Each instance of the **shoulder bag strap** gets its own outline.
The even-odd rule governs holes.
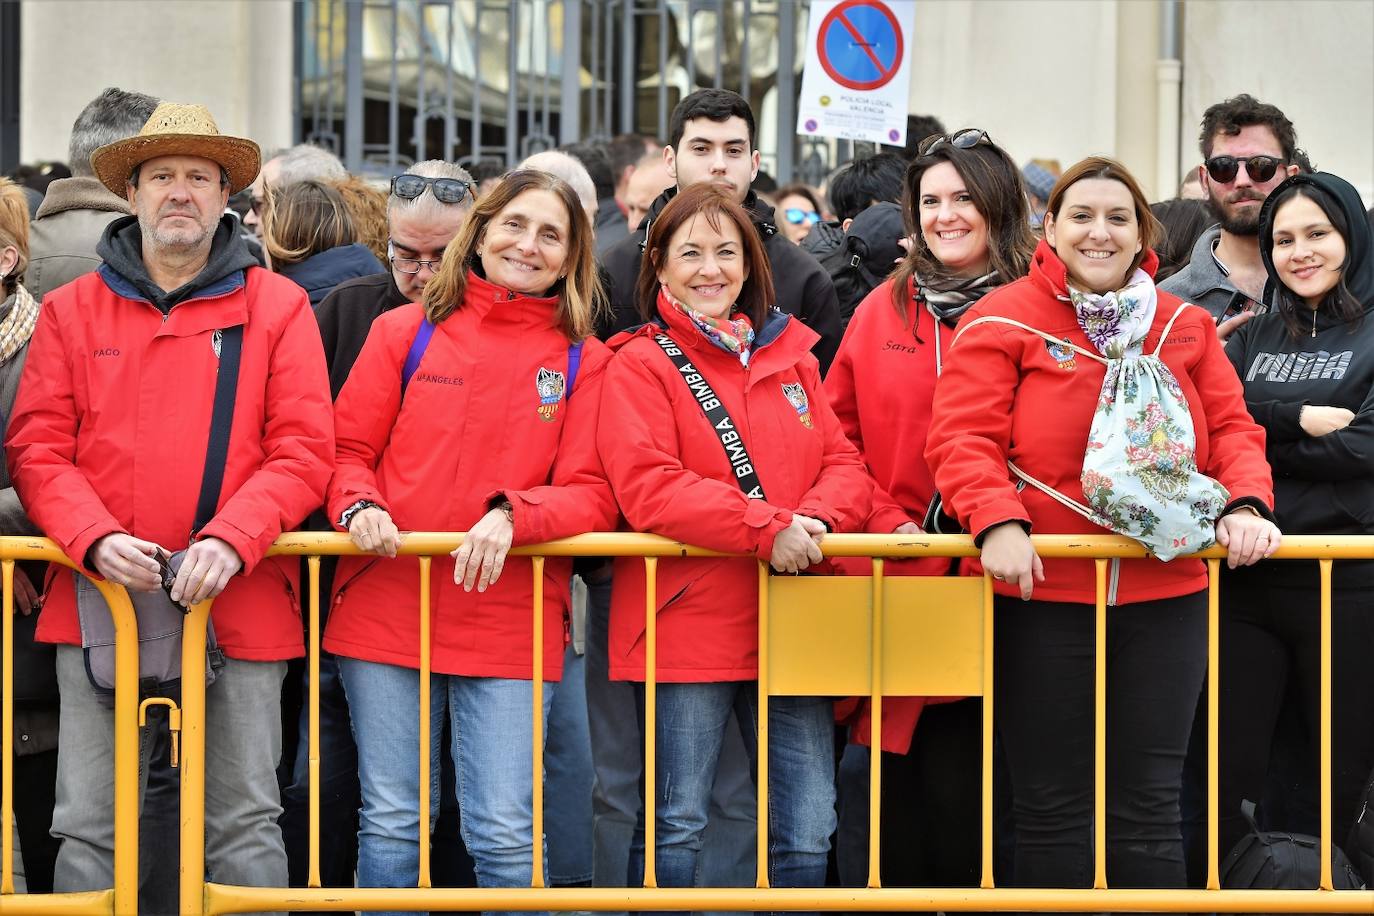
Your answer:
[[[435,330],[435,325],[427,316],[420,325],[409,349],[402,368],[401,391],[403,397],[410,380],[416,372]]]
[[[679,345],[667,335],[655,335],[655,340],[675,366],[705,415],[719,439],[740,488],[749,499],[765,499],[764,492],[751,458],[748,453],[743,439],[721,401],[703,375],[688,360]]]
[[[1162,348],[1174,323],[1188,306],[1186,302],[1180,305],[1166,324],[1161,333],[1155,349],[1152,355],[1157,356]]]
[[[571,398],[575,382],[580,366],[583,349],[584,341],[579,341],[569,346],[568,355],[568,365],[566,381],[566,398]]]
[[[207,451],[200,492],[192,532],[193,536],[209,523],[217,510],[224,474],[235,403],[244,327],[239,325],[221,330],[220,350]]]
[[[1014,475],[1029,485],[1041,491],[1065,507],[1075,512],[1089,521],[1097,523],[1097,516],[1089,508],[1028,474],[1012,462],[1008,461],[1008,467]]]
[[[981,324],[992,323],[1007,324],[1029,332],[1038,336],[1053,344],[1066,347],[1084,356],[1095,360],[1106,365],[1109,361],[1098,353],[1091,351],[1065,340],[1056,338],[1048,333],[1013,319],[1000,316],[983,316],[972,321],[960,328],[951,344],[952,347],[964,333],[973,327]]]

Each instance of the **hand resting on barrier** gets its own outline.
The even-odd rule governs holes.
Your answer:
[[[400,543],[399,531],[387,511],[375,506],[370,506],[356,511],[349,521],[349,535],[355,546],[364,551],[394,558]]]
[[[188,548],[170,592],[171,600],[189,606],[216,597],[224,590],[232,576],[242,568],[242,561],[234,548],[224,541],[213,537],[207,537],[196,541]]]
[[[769,563],[779,572],[796,573],[823,559],[819,545],[826,532],[825,524],[817,519],[795,513],[791,523],[775,537]]]
[[[1045,578],[1042,561],[1036,552],[1028,534],[1019,522],[1006,522],[992,528],[984,537],[981,550],[981,561],[984,568],[994,579],[1018,585],[1023,600],[1030,600],[1035,582],[1044,582]]]
[[[159,564],[155,558],[162,549],[159,545],[117,531],[98,540],[91,550],[91,566],[105,579],[133,590],[150,592],[161,588],[162,579]]]
[[[498,507],[490,510],[471,528],[461,546],[451,553],[455,560],[454,583],[462,586],[465,591],[471,591],[475,585],[480,593],[498,580],[503,570],[505,559],[513,540],[513,518],[508,508]]]

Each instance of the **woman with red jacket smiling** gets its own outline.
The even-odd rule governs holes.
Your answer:
[[[868,513],[872,483],[826,402],[812,348],[817,334],[769,305],[774,295],[767,256],[746,212],[710,183],[684,188],[661,212],[650,230],[637,290],[641,311],[649,323],[610,341],[618,351],[606,375],[607,397],[598,432],[599,452],[630,528],[767,561],[779,572],[798,572],[822,561],[818,544],[827,531],[854,530]],[[757,755],[758,577],[756,560],[746,558],[660,560],[657,577],[657,879],[660,886],[692,887],[719,753],[730,710],[735,709],[750,756]],[[770,702],[770,877],[774,887],[823,887],[830,836],[834,828],[833,703],[821,697],[775,697]],[[610,669],[613,679],[644,680],[645,564],[636,558],[617,562],[610,626]],[[644,857],[642,820],[631,853],[629,884],[641,884]]]
[[[1107,369],[1098,359],[1156,352],[1175,380],[1191,420],[1197,469],[1228,491],[1214,528],[1232,566],[1254,563],[1277,548],[1280,533],[1272,520],[1272,486],[1262,430],[1251,420],[1209,314],[1154,288],[1156,223],[1134,178],[1112,159],[1090,158],[1067,170],[1053,189],[1030,275],[985,297],[964,316],[939,380],[926,456],[949,507],[981,547],[981,564],[995,580],[995,711],[1012,781],[1016,830],[1015,881],[1030,887],[1086,887],[1092,881],[1094,636],[1095,572],[1091,560],[1039,560],[1027,533],[1107,533],[1034,485],[1018,490],[1007,463],[1071,500],[1086,502],[1081,481],[1085,451]],[[1107,869],[1112,887],[1183,887],[1185,882],[1179,812],[1181,769],[1206,663],[1206,571],[1200,560],[1114,560],[1109,583],[1107,626]]]
[[[985,294],[1025,275],[1035,246],[1025,190],[1016,163],[980,129],[964,129],[950,135],[936,134],[923,141],[904,178],[904,218],[913,246],[892,277],[873,290],[858,307],[824,382],[832,407],[877,483],[871,512],[863,530],[876,533],[918,534],[936,488],[924,455],[936,380],[959,318]],[[971,698],[928,705],[925,697],[887,697],[883,706],[882,876],[885,885],[928,886],[977,886],[980,865],[981,699]],[[885,575],[942,575],[951,569],[947,558],[887,561]],[[865,698],[852,718],[851,743],[870,746],[870,702]],[[866,839],[861,848],[838,848],[843,873],[858,877],[868,851]],[[867,770],[852,790],[842,774],[840,795],[859,794],[856,804],[867,815]],[[835,561],[853,574],[868,575],[872,566],[867,560]]]
[[[615,503],[596,460],[595,431],[608,350],[589,336],[601,294],[595,272],[590,221],[566,183],[538,170],[513,171],[478,203],[425,291],[425,303],[402,306],[378,318],[336,403],[337,470],[329,492],[329,513],[363,550],[394,558],[402,530],[469,531],[453,562],[438,560],[432,597],[431,817],[438,811],[438,745],[445,708],[451,718],[463,834],[481,887],[529,886],[532,856],[532,560],[506,557],[507,549],[613,526]],[[359,886],[415,886],[421,837],[418,820],[418,577],[416,561],[344,558],[323,645],[338,656],[357,741],[363,798],[358,871]],[[558,680],[563,654],[570,564],[549,559],[544,572],[544,679]],[[546,713],[552,690],[542,696]]]

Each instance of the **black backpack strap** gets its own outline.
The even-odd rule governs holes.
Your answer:
[[[244,327],[240,325],[217,331],[220,335],[219,359],[205,465],[192,534],[193,538],[214,516],[222,487],[235,403]]]
[[[742,438],[729,414],[703,374],[692,365],[676,342],[666,335],[658,334],[654,339],[673,363],[719,438],[739,487],[749,499],[765,499],[764,492],[753,463]]]

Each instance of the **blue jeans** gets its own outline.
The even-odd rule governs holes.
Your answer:
[[[659,887],[694,887],[712,789],[731,711],[736,715],[753,772],[756,768],[758,707],[756,682],[659,683],[657,690],[656,870]],[[821,887],[826,884],[827,857],[836,823],[832,700],[818,697],[772,697],[769,702],[769,883],[775,887]],[[641,812],[631,851],[629,882],[633,887],[642,884],[644,856],[643,816]],[[644,691],[637,687],[642,709]]]
[[[445,710],[450,716],[462,838],[473,859],[479,887],[527,887],[531,883],[533,851],[532,763],[532,682],[524,680],[467,677],[431,674],[430,735],[431,739],[430,824],[426,825],[426,842],[439,808],[439,744]],[[358,750],[362,801],[359,837],[358,883],[360,887],[415,887],[418,882],[419,842],[419,675],[415,669],[338,657]],[[546,718],[555,684],[545,683],[543,701]]]
[[[570,643],[565,652],[563,674],[549,711],[545,755],[546,779],[545,806],[545,828],[548,839],[550,883],[555,886],[591,885],[593,875],[592,855],[593,839],[592,787],[593,775],[584,682],[584,657],[577,654]]]

